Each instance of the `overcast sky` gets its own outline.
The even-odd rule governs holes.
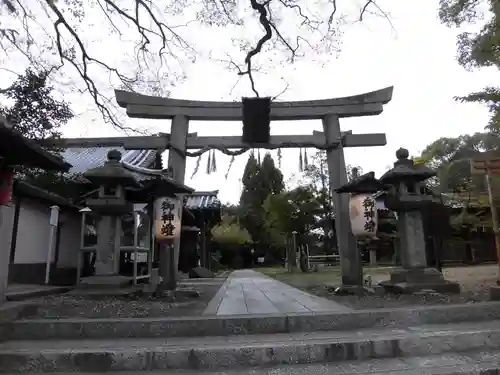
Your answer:
[[[457,30],[451,30],[440,24],[437,18],[437,1],[407,0],[387,0],[380,3],[391,16],[394,30],[384,18],[372,18],[367,23],[345,26],[342,50],[338,57],[326,55],[319,59],[304,58],[293,66],[265,66],[266,75],[257,76],[257,85],[261,90],[261,95],[277,95],[287,82],[289,87],[279,100],[305,100],[331,98],[362,93],[394,85],[393,99],[379,116],[348,119],[343,119],[341,126],[343,130],[351,130],[355,133],[367,133],[386,132],[388,141],[387,146],[370,148],[346,149],[346,160],[348,164],[361,166],[365,172],[373,170],[379,177],[395,160],[395,151],[400,147],[407,147],[412,155],[417,155],[427,145],[439,137],[447,136],[451,137],[483,130],[488,120],[488,111],[480,105],[454,103],[453,97],[477,90],[499,78],[494,70],[468,73],[455,62],[456,49],[455,42]],[[248,81],[244,79],[233,89],[238,77],[235,73],[227,70],[223,62],[199,58],[196,63],[186,67],[187,80],[172,89],[172,97],[183,99],[218,100],[235,100],[250,94]],[[199,190],[220,190],[219,198],[224,202],[237,202],[240,194],[240,179],[248,154],[237,157],[226,181],[225,176],[230,158],[216,151],[217,173],[206,175],[206,153],[201,161],[199,172],[191,178],[197,159],[189,159],[185,183]],[[94,116],[90,116],[86,99],[78,100],[72,95],[73,108],[80,115],[63,130],[66,137],[92,136],[115,136],[117,132]],[[200,135],[240,135],[243,130],[240,122],[204,122],[192,121],[189,132],[196,132]],[[323,130],[319,121],[273,122],[271,128],[271,134],[310,134],[315,130]],[[214,50],[226,50],[231,43],[226,29],[204,29],[196,38],[197,44],[207,46]],[[298,173],[299,150],[284,150],[281,169],[287,180]],[[128,125],[148,128],[152,131],[169,132],[170,121],[129,119]],[[120,56],[120,51],[113,46],[100,44],[93,47],[101,52]]]

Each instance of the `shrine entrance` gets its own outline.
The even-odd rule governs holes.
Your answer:
[[[271,149],[290,148],[314,148],[326,151],[330,181],[330,189],[335,209],[335,222],[342,273],[342,286],[362,286],[363,282],[362,264],[355,237],[352,233],[349,212],[349,199],[347,195],[338,194],[335,190],[348,183],[344,154],[344,147],[369,147],[386,145],[386,137],[384,133],[354,134],[350,131],[340,132],[340,118],[378,115],[383,112],[383,106],[392,99],[393,87],[349,97],[320,100],[287,102],[271,102],[268,111],[270,121],[321,119],[323,126],[323,132],[314,132],[310,135],[297,135],[269,136],[269,125],[264,124],[267,128],[267,142],[249,142],[247,137],[233,136],[218,136],[200,137],[195,134],[189,134],[189,120],[226,121],[243,121],[245,109],[243,102],[218,102],[181,100],[143,95],[119,90],[115,91],[117,103],[126,110],[128,116],[132,118],[159,119],[168,119],[172,120],[171,133],[167,135],[148,137],[129,137],[124,139],[123,146],[127,149],[143,149],[169,150],[168,167],[172,171],[174,182],[184,183],[185,178],[186,160],[187,156],[198,156],[205,152],[216,149],[222,152],[232,149],[247,150],[253,148]],[[251,129],[258,133],[258,138],[266,137],[260,129]],[[198,152],[190,153],[195,148]],[[254,106],[253,110],[260,110]]]
[[[326,151],[332,200],[335,210],[335,225],[341,262],[342,286],[346,288],[363,286],[363,277],[361,255],[357,248],[357,242],[352,232],[349,211],[349,195],[339,194],[336,190],[348,182],[343,148],[352,147],[369,147],[386,145],[386,137],[385,133],[355,134],[350,131],[340,132],[340,119],[346,117],[371,116],[381,114],[384,106],[392,99],[393,87],[388,87],[383,89],[354,96],[321,100],[285,102],[272,102],[267,104],[267,124],[251,123],[244,123],[244,136],[199,136],[195,133],[189,133],[189,120],[224,121],[243,121],[249,108],[257,112],[263,112],[256,106],[246,106],[246,112],[244,103],[253,100],[245,98],[243,102],[220,102],[181,100],[143,95],[119,90],[115,91],[117,103],[126,110],[128,116],[132,118],[159,119],[168,119],[172,122],[170,134],[161,134],[153,136],[136,136],[126,137],[66,139],[57,142],[59,146],[70,147],[77,145],[86,147],[107,146],[117,146],[129,150],[155,150],[159,153],[169,149],[168,167],[175,183],[185,184],[186,157],[197,157],[204,153],[215,149],[227,154],[229,150],[239,149],[242,153],[250,149],[314,148]],[[322,119],[323,132],[315,131],[308,135],[287,135],[273,136],[269,134],[269,121],[298,120],[313,120]],[[175,259],[179,258],[179,240],[175,244]],[[248,136],[249,132],[256,132],[253,140]]]

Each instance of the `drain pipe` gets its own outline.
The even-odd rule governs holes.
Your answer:
[[[49,240],[48,244],[46,264],[45,277],[45,284],[48,285],[50,278],[50,270],[53,254],[54,249],[56,241],[56,236],[57,228],[59,220],[59,214],[60,208],[55,205],[51,207],[50,222],[49,220],[50,227]]]

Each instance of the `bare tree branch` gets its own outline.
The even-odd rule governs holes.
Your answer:
[[[258,97],[259,93],[254,74],[261,69],[255,59],[258,54],[282,54],[290,64],[298,58],[314,53],[328,55],[339,52],[341,35],[340,26],[344,16],[341,6],[349,4],[349,0],[319,0],[328,12],[311,10],[309,0],[224,0],[162,0],[164,7],[151,0],[94,0],[90,3],[83,0],[0,0],[0,5],[5,7],[17,25],[5,24],[0,25],[0,47],[7,57],[10,52],[21,53],[34,68],[46,69],[54,63],[39,57],[44,53],[55,55],[62,66],[67,66],[76,71],[82,86],[72,90],[88,93],[104,120],[123,130],[129,130],[117,116],[116,105],[108,90],[118,83],[119,87],[132,91],[146,87],[156,94],[165,95],[162,84],[166,80],[173,85],[178,77],[175,67],[179,66],[183,77],[183,56],[194,59],[198,52],[180,35],[180,27],[186,27],[193,22],[221,26],[230,25],[236,28],[246,28],[246,19],[242,14],[242,4],[246,6],[247,14],[257,20],[264,33],[255,41],[242,43],[240,47],[245,53],[242,65],[229,60],[228,67],[237,71],[238,79],[231,92],[243,76],[248,76],[252,92]],[[101,23],[121,38],[133,31],[135,60],[133,69],[126,70],[117,64],[112,63],[89,49],[90,43],[81,24],[87,15],[87,10],[92,10],[102,17]],[[391,21],[374,0],[363,0],[356,18],[363,22],[365,16],[375,14]],[[196,20],[184,20],[175,25],[163,20],[164,15],[176,16],[196,8]],[[96,67],[100,72],[106,71],[109,77],[109,85],[100,85]],[[38,16],[41,10],[50,23],[44,25]],[[295,25],[291,28],[283,26],[291,16]],[[272,99],[281,95],[289,88],[287,83],[284,90]],[[41,7],[37,14],[33,10],[36,5]],[[153,78],[146,79],[146,74],[153,74]]]
[[[251,88],[258,98],[259,94],[256,88],[255,80],[252,74],[252,60],[257,54],[261,53],[265,44],[272,40],[273,36],[276,36],[276,41],[284,45],[290,55],[289,61],[293,63],[301,46],[299,42],[302,42],[310,48],[314,48],[306,39],[298,35],[294,47],[281,32],[272,15],[272,11],[270,6],[274,3],[279,3],[282,7],[294,10],[301,20],[300,27],[304,27],[310,30],[319,32],[322,25],[325,21],[318,19],[314,19],[305,12],[301,6],[294,0],[266,0],[260,4],[257,0],[249,0],[252,9],[258,13],[259,17],[259,21],[265,32],[255,45],[247,54],[245,58],[245,63],[248,68],[244,71],[240,70],[238,74],[243,75],[248,75],[251,84]],[[330,0],[332,6],[332,10],[326,22],[327,28],[324,39],[335,37],[335,31],[333,27],[333,21],[338,10],[337,0]],[[383,12],[374,0],[366,0],[360,11],[359,19],[361,22],[369,6],[372,5],[390,22],[388,15]],[[222,4],[228,0],[218,0]]]
[[[279,92],[279,93],[272,97],[271,101],[272,101],[276,100],[279,96],[283,95],[288,89],[289,87],[289,83],[287,82],[285,82],[286,84],[283,90]]]
[[[125,73],[102,59],[88,52],[86,40],[82,39],[85,35],[71,23],[61,9],[65,2],[56,2],[52,0],[39,0],[26,2],[22,0],[0,0],[0,6],[4,5],[9,12],[20,21],[21,28],[17,29],[0,26],[0,47],[7,53],[9,47],[19,52],[38,70],[47,66],[46,62],[41,60],[36,52],[30,51],[30,46],[38,42],[31,32],[30,25],[37,25],[44,33],[46,38],[43,43],[42,48],[56,50],[62,65],[66,64],[75,69],[84,84],[85,91],[89,93],[103,118],[117,128],[127,130],[111,109],[116,106],[111,99],[106,97],[102,88],[97,85],[95,71],[90,69],[92,65],[98,66],[110,73],[110,79],[115,76],[124,88],[135,92],[134,86],[141,83],[141,64],[149,68],[146,56],[152,37],[160,40],[160,44],[157,54],[161,68],[167,58],[175,60],[178,54],[171,48],[175,46],[193,54],[197,52],[175,31],[183,25],[175,25],[171,27],[157,17],[153,11],[154,7],[152,3],[146,0],[134,0],[132,11],[124,7],[119,0],[96,0],[95,5],[105,17],[114,32],[122,36],[121,28],[115,23],[117,19],[135,26],[140,40],[137,46],[137,54],[136,58],[138,65],[137,73],[133,74]],[[52,32],[39,24],[26,7],[41,4],[49,20],[53,17]],[[70,39],[65,40],[63,35],[68,35]],[[150,21],[151,27],[146,26]]]
[[[369,5],[373,3],[373,0],[368,0],[365,4],[361,10],[359,18],[360,21],[363,21],[363,17]]]

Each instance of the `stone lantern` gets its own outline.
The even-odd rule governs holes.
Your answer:
[[[121,226],[121,216],[132,211],[134,205],[126,200],[125,191],[126,187],[137,187],[138,183],[133,174],[125,169],[121,163],[121,153],[117,150],[110,150],[107,155],[108,159],[103,166],[91,169],[84,173],[84,177],[94,184],[99,185],[98,198],[86,199],[86,205],[96,214],[100,216],[97,228],[97,245],[95,267],[95,276],[82,280],[82,284],[105,284],[118,286],[129,282],[129,278],[118,275],[119,269],[119,261]]]
[[[401,268],[392,272],[390,280],[380,283],[388,291],[403,293],[411,293],[426,290],[433,290],[437,292],[460,292],[460,287],[458,283],[447,281],[437,269],[428,268],[422,210],[433,202],[433,196],[426,193],[423,182],[429,178],[435,176],[435,172],[425,166],[417,165],[410,159],[408,150],[401,148],[396,152],[397,159],[393,168],[386,172],[379,180],[387,189],[387,194],[384,200],[386,208],[395,211],[398,216],[398,231],[400,243]]]

